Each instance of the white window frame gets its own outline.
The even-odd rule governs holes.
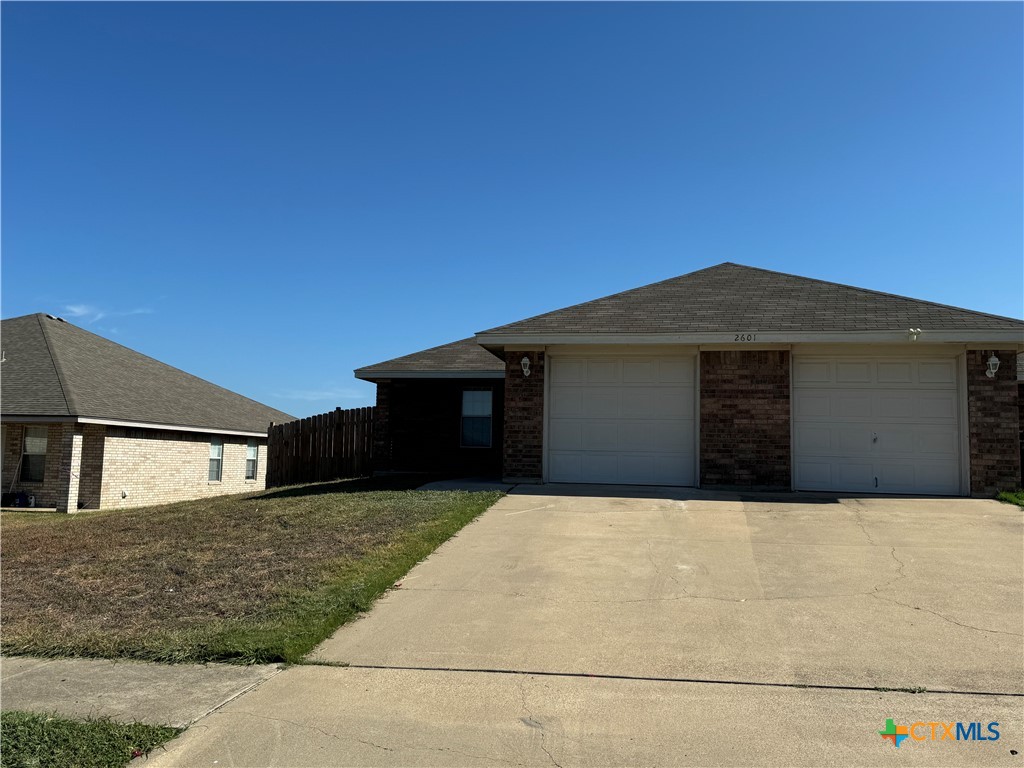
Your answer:
[[[468,449],[489,449],[493,447],[493,389],[477,388],[462,389],[460,409],[460,447]],[[487,445],[467,445],[465,442],[465,418],[487,418],[489,423]],[[488,397],[489,412],[486,416],[479,414],[466,414],[466,395],[470,393],[486,393]]]
[[[46,464],[46,459],[48,451],[49,431],[48,426],[25,426],[22,437],[22,446],[21,465],[18,476],[21,483],[25,483],[40,484],[45,482]],[[26,479],[24,475],[27,465],[25,459],[26,456],[43,456],[41,477],[37,479]],[[36,432],[35,439],[40,439],[38,433],[42,433],[43,448],[41,452],[36,451],[30,452],[28,450],[29,432]]]
[[[210,442],[210,449],[208,470],[208,482],[222,482],[223,472],[224,439],[219,437],[211,437]],[[216,477],[214,477],[214,462],[216,462]]]
[[[255,438],[249,438],[247,442],[246,451],[245,474],[244,479],[248,481],[256,481],[258,473],[259,445]],[[252,462],[252,471],[250,476],[250,462]]]

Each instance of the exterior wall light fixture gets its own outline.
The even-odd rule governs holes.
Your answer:
[[[528,356],[524,356],[521,361],[521,365],[523,372],[524,377],[530,377],[530,361]]]
[[[993,353],[987,361],[987,365],[986,376],[989,378],[994,378],[1000,366],[1000,359]]]

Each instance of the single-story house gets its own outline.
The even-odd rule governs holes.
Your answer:
[[[515,482],[639,484],[876,493],[984,496],[1021,485],[1016,355],[1024,349],[1024,321],[726,262],[668,280],[483,331],[473,337],[355,370],[357,378],[377,383],[375,450],[379,469],[498,475]]]
[[[2,451],[2,489],[6,503],[31,500],[35,506],[66,511],[137,506],[261,489],[265,488],[267,431],[270,423],[292,421],[293,417],[172,367],[48,314],[33,314],[1,321],[0,329],[3,353],[0,383],[0,424]]]

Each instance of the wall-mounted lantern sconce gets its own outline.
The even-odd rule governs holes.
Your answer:
[[[524,356],[521,361],[521,365],[523,372],[524,377],[530,377],[530,361],[528,356]]]
[[[986,376],[989,378],[994,378],[1000,366],[1000,359],[994,354],[987,360],[987,365]]]

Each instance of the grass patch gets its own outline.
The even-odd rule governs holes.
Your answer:
[[[1004,502],[1017,505],[1017,506],[1024,507],[1024,490],[1020,490],[1009,492],[1002,492],[997,495],[997,499]]]
[[[57,515],[4,513],[2,520],[3,653],[45,656],[123,657],[168,662],[236,661],[245,663],[296,662],[345,622],[364,611],[411,568],[502,496],[499,492],[416,491],[409,488],[423,479],[386,478],[277,489],[250,495],[228,496],[132,510]]]
[[[82,721],[27,712],[10,711],[0,713],[0,768],[123,768],[135,757],[146,755],[178,734],[178,729],[136,723],[122,724],[103,719]]]

